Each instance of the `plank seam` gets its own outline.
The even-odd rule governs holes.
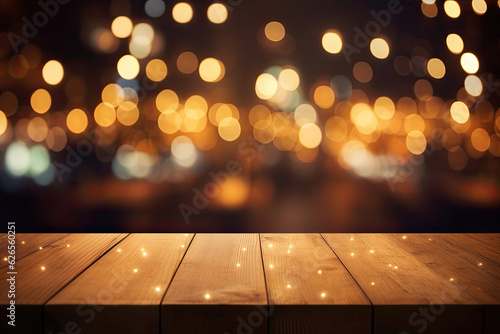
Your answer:
[[[160,321],[159,328],[159,333],[161,334],[162,332],[162,308],[163,302],[170,287],[186,255],[189,250],[190,247],[198,233],[194,233],[192,238],[187,247],[176,269],[173,274],[169,283],[163,295],[159,305],[159,323]]]
[[[267,280],[264,262],[263,257],[262,244],[261,237],[261,233],[258,234],[259,240],[259,246],[261,258],[262,267],[264,278],[265,287],[267,303],[267,312],[269,316],[268,315],[267,324],[267,333],[270,333],[270,322],[271,324],[270,317],[271,317],[270,312],[270,306],[269,295],[268,291]]]
[[[334,250],[332,246],[329,243],[324,237],[322,233],[319,233],[319,234],[326,244],[331,250],[339,261],[349,274],[365,296],[370,303],[371,307],[371,334],[374,334],[374,318],[375,320],[374,313],[374,306],[372,302],[361,286],[359,284],[352,274],[350,272],[341,259]]]
[[[71,284],[74,280],[80,276],[104,256],[108,253],[115,247],[122,242],[131,235],[130,233],[116,243],[111,246],[100,256],[82,270],[71,279],[68,283],[64,285],[51,296],[41,305],[42,315],[42,333],[46,332],[45,331],[45,327],[44,318],[46,304],[65,288]]]
[[[36,253],[38,250],[36,249],[30,253],[27,254],[20,258],[16,258],[16,263],[25,258],[31,255],[32,254]],[[57,239],[50,243],[46,245],[43,246],[46,247],[47,247],[58,241],[59,241],[65,237],[71,235],[68,233],[64,234],[63,235],[61,238]],[[0,269],[2,269],[8,266],[8,264],[4,264],[6,265],[0,267]],[[16,235],[16,239],[17,241],[17,237]],[[16,247],[17,249],[17,246]]]

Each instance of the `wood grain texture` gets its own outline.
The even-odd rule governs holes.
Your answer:
[[[477,234],[473,235],[455,234],[438,234],[436,235],[416,235],[414,239],[432,239],[432,244],[428,248],[433,250],[427,253],[438,253],[440,249],[445,249],[453,255],[446,256],[446,253],[440,251],[441,257],[435,256],[435,262],[439,264],[437,268],[433,267],[437,272],[441,272],[447,269],[447,274],[457,276],[458,280],[457,282],[463,286],[467,292],[476,298],[483,306],[483,321],[485,329],[485,333],[500,333],[500,311],[500,248],[498,242],[500,239],[498,234]]]
[[[258,234],[196,234],[168,290],[162,303],[162,333],[233,333],[239,331],[250,330],[254,333],[267,333],[267,321],[268,315],[266,289],[260,249],[259,238]]]
[[[79,276],[55,296],[46,304],[44,312],[46,333],[51,332],[63,332],[69,322],[86,333],[109,333],[113,332],[128,333],[160,333],[160,305],[164,294],[173,276],[193,237],[193,234],[131,234],[87,270]]]
[[[476,240],[482,245],[488,247],[493,250],[495,250],[500,256],[500,233],[475,233],[471,234],[465,234],[463,235]],[[472,243],[472,240],[469,239],[468,243]],[[477,246],[477,243],[473,243],[476,244]]]
[[[68,236],[68,234],[61,233],[49,234],[20,233],[19,233],[16,236],[16,251],[15,258],[17,262],[21,259],[34,252],[41,251],[48,245],[58,240]],[[5,246],[7,241],[5,236],[5,242],[3,237],[1,240],[0,255],[1,262],[0,265],[0,269],[4,268],[7,264],[7,260],[6,262],[5,259],[8,255],[6,246]],[[42,248],[40,251],[40,246]]]
[[[434,271],[414,256],[393,242],[386,236],[379,234],[322,234],[333,250],[364,291],[374,306],[374,333],[398,333],[402,331],[414,332],[418,330],[423,330],[427,333],[482,333],[482,312],[477,300],[465,292],[463,288],[455,282],[451,282]]]
[[[476,254],[481,257],[486,258],[494,262],[498,262],[500,258],[500,248],[492,246],[495,244],[489,242],[493,240],[491,240],[490,235],[485,235],[481,238],[479,235],[475,237],[471,237],[467,235],[459,234],[439,234],[435,236],[441,237],[442,242],[447,243],[472,254]]]
[[[369,333],[371,328],[371,305],[367,298],[324,240],[319,234],[261,234],[261,240],[263,261],[270,305],[274,306],[274,311],[270,318],[270,332],[275,333],[325,333],[335,327],[337,333]]]
[[[42,333],[42,306],[46,301],[78,275],[114,245],[126,236],[125,234],[73,234],[56,241],[45,247],[40,251],[35,252],[16,262],[16,269],[18,273],[16,280],[16,315],[17,323],[16,330],[23,333]],[[0,297],[0,307],[5,307],[9,301],[6,294],[2,293]],[[0,280],[0,291],[7,291],[7,280]],[[2,321],[0,326],[1,331],[6,330],[7,323]]]
[[[463,286],[466,292],[471,295],[482,304],[500,304],[500,263],[491,260],[482,256],[476,252],[472,252],[465,250],[458,243],[452,242],[457,237],[453,235],[449,236],[430,234],[407,234],[405,239],[402,238],[403,235],[396,234],[386,236],[391,240],[412,254],[444,278],[447,279],[453,278],[454,282]]]

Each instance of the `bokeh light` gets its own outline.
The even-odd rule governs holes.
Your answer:
[[[219,136],[224,140],[230,142],[235,140],[240,136],[241,132],[241,127],[237,119],[236,119],[232,117],[227,117],[223,119],[222,119],[219,124],[218,129]]]
[[[459,54],[463,51],[464,47],[464,43],[462,39],[458,34],[452,33],[447,36],[446,41],[447,46],[450,51],[451,52],[455,54]]]
[[[311,149],[317,147],[321,143],[322,137],[322,133],[320,128],[316,124],[312,123],[308,123],[300,127],[299,133],[299,138],[301,145],[307,148]]]
[[[168,70],[167,69],[167,65],[160,59],[151,59],[146,66],[146,74],[149,79],[155,82],[159,82],[163,80],[164,80],[167,75]]]
[[[182,2],[175,4],[172,10],[172,16],[175,21],[182,24],[188,23],[193,17],[193,10],[190,4],[183,2]]]
[[[140,69],[140,66],[138,60],[134,56],[130,55],[126,55],[121,57],[117,64],[117,69],[120,76],[125,79],[128,80],[134,79],[138,74]]]
[[[285,36],[285,29],[282,23],[275,21],[273,21],[268,23],[265,27],[265,31],[264,31],[266,36],[270,41],[277,42],[281,41]]]
[[[66,124],[69,130],[74,133],[77,134],[81,133],[86,130],[86,129],[88,125],[88,119],[86,113],[81,109],[76,108],[76,109],[71,110],[68,114],[66,120]]]
[[[461,57],[460,62],[463,69],[466,73],[470,74],[474,74],[478,71],[479,67],[479,62],[476,56],[472,53],[463,53]]]
[[[456,101],[451,105],[450,109],[450,113],[453,120],[458,123],[462,124],[466,123],[469,119],[470,114],[469,109],[466,104],[460,101]]]
[[[37,89],[31,96],[30,102],[32,109],[36,112],[40,114],[44,114],[45,113],[50,109],[52,101],[51,97],[49,93],[49,92],[44,89]]]
[[[280,87],[288,91],[292,91],[298,88],[298,87],[300,83],[300,78],[296,71],[294,69],[288,68],[282,70],[279,75],[278,80]]]
[[[122,103],[121,103],[119,107],[117,108],[116,113],[117,120],[123,125],[127,126],[131,126],[136,123],[139,118],[139,110],[136,104],[130,101],[126,101]]]
[[[4,134],[6,130],[8,125],[8,121],[6,116],[4,112],[0,110],[0,136]]]
[[[200,63],[199,68],[199,74],[203,81],[210,82],[218,82],[224,77],[225,73],[225,69],[224,64],[220,61],[214,58],[206,58]]]
[[[55,60],[49,60],[44,66],[42,70],[42,74],[44,79],[47,83],[51,85],[55,85],[59,84],[62,80],[64,75],[64,71],[63,67],[60,62],[59,62]]]
[[[274,76],[268,73],[263,73],[257,78],[255,86],[255,91],[257,95],[260,99],[267,100],[271,99],[276,93],[278,89],[278,82]]]
[[[190,74],[196,71],[198,67],[198,60],[197,56],[193,53],[189,51],[188,51],[181,53],[178,57],[176,62],[178,70],[182,73],[186,74]]]
[[[476,97],[481,95],[483,90],[483,85],[480,79],[475,75],[469,75],[465,78],[464,83],[464,85],[465,89],[469,95]]]
[[[413,154],[417,155],[421,154],[425,151],[427,144],[427,142],[425,137],[423,133],[417,130],[414,130],[409,133],[408,134],[406,138],[406,145],[409,151]]]
[[[119,16],[114,19],[111,26],[111,30],[114,36],[118,38],[126,38],[130,36],[132,32],[133,26],[133,24],[129,17],[123,16]]]
[[[379,59],[384,59],[388,57],[390,50],[389,45],[385,39],[381,38],[374,38],[370,43],[370,50],[373,56]]]
[[[431,58],[427,63],[427,70],[430,76],[431,76],[436,79],[440,79],[443,78],[446,72],[446,68],[445,65],[440,59],[436,58]]]
[[[213,3],[208,7],[207,12],[207,16],[210,21],[211,22],[215,24],[220,24],[226,21],[228,16],[228,12],[226,7],[224,4],[220,3]]]
[[[353,68],[353,75],[355,79],[362,83],[367,83],[371,80],[373,76],[373,72],[372,67],[367,63],[362,61],[356,63]]]
[[[328,31],[323,35],[322,40],[322,45],[325,50],[329,53],[334,54],[338,54],[342,49],[342,39],[340,35],[336,32],[332,31]]]
[[[333,106],[335,99],[335,95],[332,89],[328,86],[324,85],[319,85],[314,91],[313,97],[316,104],[316,105],[323,109],[327,109]]]
[[[110,104],[106,102],[101,102],[95,109],[94,114],[94,118],[97,124],[98,124],[103,127],[108,127],[112,125],[116,119],[116,112],[114,107]]]
[[[460,16],[461,12],[460,6],[457,1],[451,0],[446,0],[444,3],[444,9],[446,14],[451,18],[457,18]]]

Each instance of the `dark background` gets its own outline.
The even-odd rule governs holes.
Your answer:
[[[267,154],[280,156],[277,165],[244,174],[255,184],[262,186],[243,207],[231,210],[212,203],[186,225],[177,205],[193,201],[193,188],[202,188],[211,180],[208,173],[224,170],[226,161],[237,158],[235,145],[218,144],[204,168],[177,183],[152,183],[140,180],[120,181],[112,175],[110,164],[100,163],[92,153],[63,183],[57,181],[46,187],[38,187],[29,179],[13,179],[2,169],[0,173],[0,221],[16,221],[19,232],[89,231],[166,232],[184,231],[209,232],[419,232],[499,232],[500,210],[500,160],[488,153],[479,159],[470,158],[467,167],[459,173],[448,166],[445,149],[426,155],[424,163],[416,167],[414,173],[391,190],[387,182],[361,179],[344,170],[334,161],[321,153],[312,164],[297,162],[271,147],[266,147]],[[394,97],[413,96],[414,76],[400,77],[393,69],[392,59],[398,55],[410,56],[413,45],[423,45],[433,57],[440,57],[447,65],[446,77],[438,82],[433,81],[434,94],[444,99],[454,99],[465,78],[457,57],[448,51],[444,42],[450,32],[460,33],[467,48],[477,54],[481,64],[480,73],[500,74],[499,9],[495,2],[489,2],[488,12],[482,16],[475,15],[467,2],[463,2],[461,19],[453,20],[445,16],[440,0],[438,17],[427,19],[420,10],[420,1],[401,1],[403,9],[382,32],[392,43],[389,61],[370,62],[376,75],[368,84],[361,84],[352,79],[352,66],[356,61],[372,59],[368,47],[353,57],[351,65],[342,57],[332,57],[321,48],[321,34],[332,26],[341,31],[345,43],[353,43],[355,26],[363,27],[372,19],[370,12],[387,8],[387,1],[288,1],[250,0],[221,2],[238,5],[230,9],[228,21],[221,25],[210,24],[204,14],[211,1],[191,1],[196,14],[190,24],[180,25],[172,21],[170,14],[173,3],[168,0],[165,15],[153,19],[144,14],[144,1],[116,1],[111,6],[109,1],[73,1],[59,7],[59,12],[30,42],[40,47],[44,61],[57,57],[65,66],[65,77],[76,75],[83,77],[87,83],[86,107],[90,109],[98,103],[102,87],[112,79],[116,61],[127,52],[127,43],[122,43],[117,51],[109,55],[97,54],[85,41],[89,27],[101,26],[109,27],[114,17],[127,14],[135,22],[150,22],[166,41],[162,57],[169,67],[169,75],[156,91],[170,87],[186,95],[200,94],[239,105],[243,120],[251,106],[259,102],[254,92],[255,78],[268,66],[291,64],[300,70],[302,87],[311,87],[320,78],[330,79],[333,75],[343,74],[351,78],[354,88],[363,89],[371,98],[383,95]],[[198,77],[182,75],[174,70],[177,54],[190,49],[201,59],[211,56],[224,60],[227,76],[216,86],[205,83]],[[12,1],[2,0],[0,8],[2,39],[0,58],[4,64],[13,53],[6,41],[6,32],[20,33],[23,16],[29,18],[41,8],[35,1],[21,0]],[[265,24],[272,20],[283,22],[292,51],[268,50],[257,39]],[[0,91],[10,90],[15,92],[21,104],[29,104],[29,95],[41,83],[11,80],[2,75]],[[53,107],[60,110],[74,107],[59,93],[54,94]],[[498,95],[493,95],[489,101],[498,109]],[[64,154],[53,154],[54,159],[64,159]]]

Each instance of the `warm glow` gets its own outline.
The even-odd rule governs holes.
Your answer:
[[[277,42],[283,39],[285,35],[285,29],[283,25],[279,22],[275,21],[271,22],[269,22],[265,27],[265,34],[266,36],[270,41]]]
[[[340,142],[346,137],[348,128],[346,121],[341,117],[335,116],[331,116],[327,121],[325,125],[325,133],[326,137],[334,142]]]
[[[156,101],[156,106],[159,111],[162,112],[169,110],[173,111],[177,110],[177,108],[179,104],[179,100],[177,95],[174,91],[166,89],[157,94]]]
[[[255,91],[257,95],[260,99],[267,100],[271,99],[276,93],[278,88],[278,82],[274,76],[268,73],[263,73],[257,78],[255,86]]]
[[[487,5],[486,1],[482,0],[473,0],[472,2],[472,6],[475,13],[479,15],[482,15],[486,13],[487,9]]]
[[[444,64],[440,59],[436,58],[431,58],[427,63],[427,70],[430,76],[431,76],[436,79],[440,79],[443,78],[446,72],[446,68]]]
[[[27,127],[27,133],[31,140],[35,141],[36,142],[41,142],[46,139],[49,129],[47,123],[43,118],[39,117],[35,117],[29,121]]]
[[[232,117],[226,117],[219,123],[218,130],[219,136],[224,140],[230,142],[235,140],[240,136],[241,132],[241,127],[237,119],[236,119]]]
[[[448,0],[444,2],[444,9],[447,15],[451,18],[457,18],[460,16],[461,10],[459,5],[458,2],[457,2],[453,0]]]
[[[207,16],[210,21],[211,22],[215,24],[220,24],[226,21],[226,20],[228,16],[228,12],[226,6],[221,3],[215,3],[211,5],[210,5],[207,10]]]
[[[288,91],[292,91],[298,88],[299,84],[300,84],[300,80],[299,76],[295,70],[289,68],[281,71],[278,78],[278,82],[281,88]]]
[[[417,130],[414,130],[409,133],[408,134],[406,138],[406,145],[409,151],[413,154],[417,155],[422,154],[425,150],[427,145],[427,141],[423,133]]]
[[[64,75],[64,71],[63,67],[60,62],[59,62],[55,60],[49,60],[44,66],[42,70],[42,74],[44,79],[47,83],[51,85],[55,85],[59,84],[62,80]]]
[[[250,186],[246,179],[242,177],[236,176],[230,176],[221,185],[219,194],[217,198],[217,201],[224,206],[228,208],[238,208],[243,206],[246,202],[248,198],[250,191]]]
[[[4,112],[0,110],[0,136],[5,133],[6,130],[8,125],[8,121],[6,116]]]
[[[471,143],[474,148],[478,151],[480,152],[484,152],[488,150],[490,146],[491,142],[490,141],[490,137],[488,133],[485,129],[480,128],[476,128],[471,134]]]
[[[134,56],[130,55],[126,55],[122,57],[121,57],[117,64],[117,69],[120,76],[125,79],[128,80],[134,79],[138,74],[140,69],[140,66],[138,60]]]
[[[83,110],[79,109],[72,109],[67,116],[66,121],[67,126],[70,131],[77,134],[84,132],[87,127],[88,123],[88,119],[86,114]]]
[[[175,21],[182,24],[191,21],[191,20],[193,16],[193,10],[190,4],[183,2],[179,3],[178,3],[173,7],[172,12],[172,16]]]
[[[465,78],[464,83],[464,85],[465,89],[469,95],[476,97],[481,95],[483,90],[483,85],[480,79],[480,78],[475,75],[469,75]]]
[[[130,126],[136,123],[139,118],[139,110],[136,104],[130,101],[125,101],[119,106],[116,112],[116,116],[119,122],[124,125],[126,126]]]
[[[116,107],[121,104],[124,100],[125,96],[124,91],[119,85],[113,83],[106,85],[106,86],[102,91],[101,95],[102,101],[107,103],[113,106],[114,107]]]
[[[114,36],[118,38],[125,38],[130,36],[132,32],[133,26],[133,24],[129,17],[123,16],[119,16],[113,20],[111,27],[111,30]]]
[[[458,123],[463,124],[467,122],[469,118],[470,114],[469,109],[466,104],[460,101],[456,101],[451,105],[450,109],[450,113],[453,120]]]
[[[342,47],[342,39],[340,35],[338,33],[330,31],[331,32],[326,32],[323,36],[322,41],[322,45],[325,50],[329,53],[333,54],[337,54],[341,51]]]
[[[381,38],[375,38],[371,41],[370,46],[370,50],[373,55],[374,56],[379,59],[384,59],[388,57],[390,50],[389,45],[386,40],[385,40]]]
[[[479,67],[479,62],[477,58],[474,54],[470,53],[464,53],[461,57],[460,62],[463,69],[466,73],[470,74],[474,74],[478,71]]]
[[[315,88],[313,96],[314,100],[314,101],[319,107],[323,109],[327,109],[333,106],[335,99],[335,95],[333,91],[330,87],[325,85],[322,85]]]
[[[101,102],[95,109],[94,114],[94,118],[97,124],[104,127],[108,127],[112,125],[116,119],[116,112],[113,106],[105,102]]]
[[[207,82],[218,82],[224,77],[225,73],[225,69],[224,64],[220,61],[214,58],[206,58],[200,63],[199,70],[200,77]]]
[[[313,106],[309,104],[301,104],[295,109],[294,116],[295,120],[298,125],[302,126],[308,123],[315,123],[317,118],[317,114]]]
[[[451,52],[455,54],[459,54],[463,51],[464,47],[464,43],[461,37],[457,34],[452,33],[447,36],[446,41],[447,46],[450,51]]]
[[[322,137],[321,129],[315,124],[313,123],[307,123],[300,128],[299,133],[299,138],[300,142],[304,147],[312,149],[313,148],[317,147],[321,143]]]
[[[166,133],[167,134],[173,134],[179,130],[182,124],[183,123],[182,118],[179,114],[179,113],[173,110],[166,110],[162,112],[161,113],[158,118],[158,126],[162,132]]]
[[[51,106],[51,104],[52,100],[50,95],[49,92],[44,89],[37,89],[32,95],[30,100],[31,106],[36,113],[42,114],[47,112]]]
[[[153,60],[149,61],[146,67],[146,74],[149,79],[155,82],[158,82],[164,80],[167,75],[167,67],[165,63],[161,60],[159,59],[151,59]]]
[[[382,119],[387,120],[391,119],[393,116],[395,112],[395,107],[394,103],[390,98],[386,97],[382,96],[384,97],[380,97],[375,101],[374,106],[374,111],[377,116]]]

